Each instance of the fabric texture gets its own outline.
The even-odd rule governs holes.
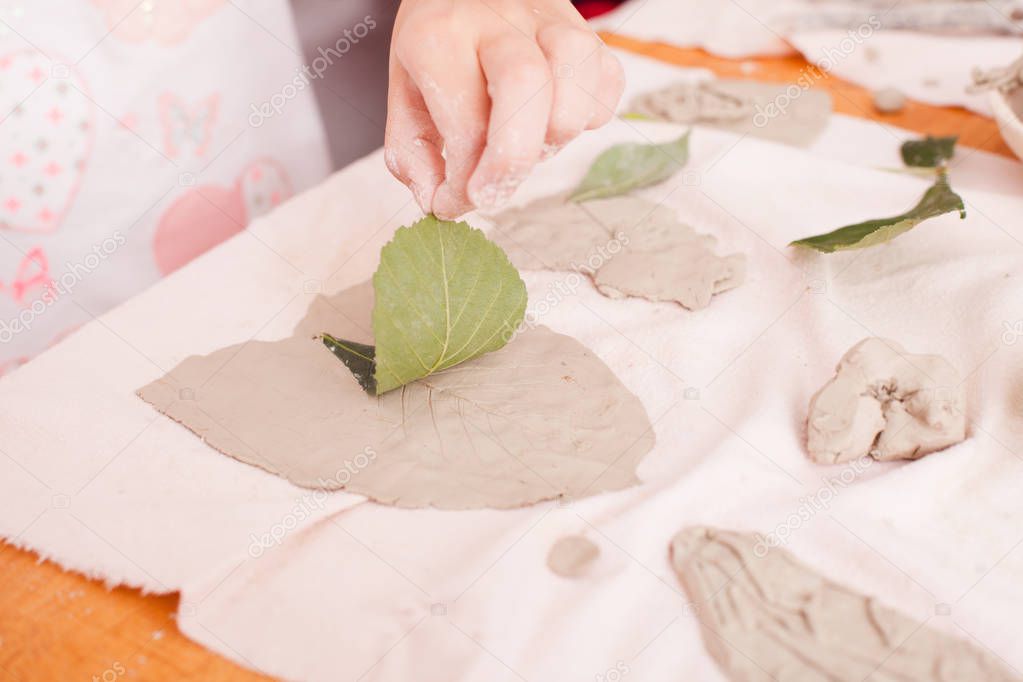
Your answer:
[[[696,127],[686,171],[642,193],[749,260],[747,282],[694,314],[673,304],[609,300],[586,284],[566,291],[563,273],[524,273],[536,319],[588,346],[643,400],[658,441],[639,469],[640,486],[580,501],[503,511],[450,512],[392,509],[344,493],[318,494],[218,454],[184,428],[160,416],[133,393],[187,356],[254,339],[289,336],[315,296],[364,281],[393,230],[418,216],[407,190],[388,176],[379,151],[352,165],[74,334],[0,382],[0,535],[84,574],[161,593],[182,590],[179,625],[189,637],[249,668],[293,680],[559,680],[581,677],[723,680],[703,645],[692,605],[672,574],[667,552],[672,536],[686,525],[713,525],[771,536],[818,572],[944,632],[978,641],[1018,670],[1023,668],[1018,615],[1023,608],[1019,455],[1023,450],[1023,236],[1023,166],[1005,159],[963,148],[952,166],[953,183],[967,201],[968,219],[946,216],[924,224],[885,247],[826,256],[794,251],[787,242],[846,223],[905,210],[927,187],[926,179],[878,170],[898,166],[898,145],[909,133],[838,115],[815,145],[807,151]],[[965,378],[969,427],[966,442],[912,463],[875,463],[849,478],[844,468],[813,465],[805,453],[803,426],[810,398],[831,376],[839,357],[861,338],[877,335],[897,340],[912,352],[943,354]],[[672,140],[678,127],[617,119],[541,165],[513,201],[517,204],[572,187],[598,153],[615,142]],[[545,567],[550,547],[564,535],[582,535],[601,549],[585,578],[566,580]],[[623,58],[633,89],[695,75],[638,59]]]

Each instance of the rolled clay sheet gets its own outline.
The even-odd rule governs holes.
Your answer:
[[[507,210],[494,217],[493,239],[504,248],[515,266],[525,269],[569,270],[587,273],[601,293],[611,298],[644,298],[651,301],[673,301],[690,310],[704,309],[716,294],[735,288],[744,280],[746,268],[745,256],[741,254],[718,255],[715,251],[717,240],[679,221],[674,210],[642,198],[627,195],[578,203],[568,200],[564,193],[535,200],[524,206]]]
[[[291,337],[276,341],[251,341],[185,360],[168,374],[142,388],[138,395],[168,416],[179,421],[220,452],[283,477],[303,487],[354,492],[394,506],[456,509],[517,507],[555,498],[575,499],[636,484],[635,466],[654,445],[653,430],[641,403],[596,356],[577,341],[541,326],[523,330],[504,348],[379,396],[366,395],[350,372],[316,337],[323,332],[368,344],[373,291],[368,282],[328,297],[317,297]]]

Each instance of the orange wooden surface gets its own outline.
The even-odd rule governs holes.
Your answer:
[[[720,77],[753,79],[793,83],[803,76],[831,94],[836,112],[878,121],[922,133],[937,135],[958,134],[962,145],[1016,158],[1002,140],[995,121],[957,107],[938,107],[910,101],[901,112],[894,114],[882,114],[873,109],[871,92],[840,79],[822,74],[801,57],[795,56],[746,60],[737,60],[715,57],[700,49],[680,48],[661,43],[649,43],[618,36],[604,35],[608,44],[682,66],[708,68]],[[818,81],[817,74],[824,75]]]
[[[169,679],[214,681],[261,680],[265,678],[249,672],[187,640],[177,629],[174,620],[178,599],[176,595],[142,596],[138,590],[122,588],[109,590],[102,584],[62,570],[51,562],[40,563],[34,554],[0,543],[0,680],[23,682],[58,680],[102,680],[106,682]]]
[[[34,554],[0,544],[0,677],[1,681],[72,680],[126,680],[185,679],[224,681],[265,679],[241,668],[187,640],[175,627],[174,617],[178,596],[143,596],[136,590],[121,588],[109,590],[101,584],[63,571],[51,563],[40,563]],[[867,91],[834,78],[824,77],[819,85],[833,94],[836,111],[877,120],[928,134],[959,134],[962,144],[1006,155],[1012,154],[1001,140],[994,122],[960,109],[909,103],[902,113],[884,116],[874,111]],[[809,66],[802,58],[792,57],[738,61],[714,57],[702,51],[636,41],[614,36],[604,36],[610,44],[681,65],[708,67],[720,76],[794,82]]]

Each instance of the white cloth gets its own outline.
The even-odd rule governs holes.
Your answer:
[[[1009,64],[1023,52],[1023,38],[988,35],[960,36],[884,29],[891,6],[858,10],[868,18],[853,30],[811,30],[812,21],[798,22],[786,21],[786,17],[803,16],[810,20],[821,7],[801,0],[631,0],[610,13],[593,20],[597,28],[644,40],[661,41],[684,47],[701,47],[712,53],[731,58],[782,55],[798,51],[809,61],[836,76],[872,90],[893,86],[918,101],[944,106],[962,106],[990,117],[991,110],[984,96],[967,94],[966,87],[972,83],[971,72],[976,67],[988,69]]]
[[[783,38],[768,26],[763,18],[772,15],[779,3],[775,0],[745,0],[741,3],[731,0],[629,0],[610,12],[591,20],[591,24],[598,29],[650,41],[660,41],[684,47],[700,47],[714,54],[732,58],[789,54],[793,51]]]
[[[377,151],[76,333],[0,382],[0,534],[83,573],[155,591],[182,590],[179,625],[187,635],[244,665],[288,679],[446,680],[560,680],[628,669],[631,680],[721,679],[666,558],[670,537],[685,524],[706,524],[771,533],[844,469],[811,464],[804,453],[803,424],[810,395],[829,378],[841,353],[867,335],[887,335],[913,351],[944,354],[965,376],[970,424],[967,442],[913,463],[875,464],[792,532],[788,547],[822,573],[960,637],[972,636],[1020,670],[1023,652],[1016,623],[1023,604],[1018,524],[1023,444],[1023,244],[1023,166],[979,151],[961,150],[952,182],[964,195],[970,216],[931,220],[886,246],[829,256],[796,253],[786,243],[852,221],[900,212],[916,202],[927,182],[874,168],[894,165],[905,132],[837,116],[828,131],[809,152],[705,129],[695,130],[687,172],[645,192],[720,241],[721,252],[744,252],[750,261],[747,282],[695,314],[670,304],[609,300],[584,285],[540,319],[592,348],[642,400],[654,424],[658,443],[639,468],[642,486],[560,507],[551,503],[513,511],[396,511],[338,492],[310,505],[311,493],[218,454],[134,396],[134,391],[186,356],[250,339],[287,336],[316,291],[335,291],[366,278],[393,229],[417,217],[408,192],[389,176]],[[664,140],[679,133],[674,126],[617,120],[543,164],[515,198],[517,203],[572,186],[598,151],[624,140]],[[592,575],[572,581],[552,575],[544,561],[554,539],[579,532],[601,546]],[[524,273],[532,299],[539,301],[564,273]],[[281,539],[252,549],[262,533]],[[634,60],[628,72],[653,66]]]
[[[1023,54],[1023,39],[991,36],[975,37],[938,36],[900,31],[878,31],[859,43],[841,31],[815,31],[791,35],[788,39],[810,62],[832,64],[831,74],[872,90],[894,87],[915,100],[940,106],[961,106],[990,117],[992,111],[986,94],[970,94],[966,90],[973,82],[972,73],[975,68],[990,69],[1007,65]]]

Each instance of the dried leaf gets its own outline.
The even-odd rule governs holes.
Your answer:
[[[923,139],[905,141],[901,147],[901,153],[904,163],[911,167],[924,167],[931,168],[943,165],[949,160],[953,158],[958,136],[936,137],[928,136]]]
[[[376,367],[374,346],[335,338],[328,334],[322,334],[323,344],[339,359],[346,365],[366,392],[372,395],[376,394],[376,386],[375,373]]]
[[[966,217],[965,205],[961,197],[951,190],[946,176],[942,174],[914,208],[898,216],[868,221],[843,227],[826,234],[805,238],[792,242],[792,246],[802,246],[822,252],[865,248],[889,241],[914,227],[925,220],[949,213],[958,211],[962,219]]]
[[[674,141],[662,144],[650,144],[628,143],[616,145],[599,155],[576,190],[569,197],[571,201],[581,202],[620,195],[635,189],[656,184],[668,179],[687,163],[689,155],[689,139],[691,130]]]
[[[527,298],[525,285],[503,251],[482,233],[463,222],[455,223],[428,216],[409,227],[401,227],[381,252],[380,265],[372,280],[377,299],[372,322],[376,347],[362,346],[324,334],[324,340],[332,339],[332,350],[352,371],[370,394],[381,394],[505,346],[523,317]],[[372,358],[372,381],[365,377],[368,359]]]

